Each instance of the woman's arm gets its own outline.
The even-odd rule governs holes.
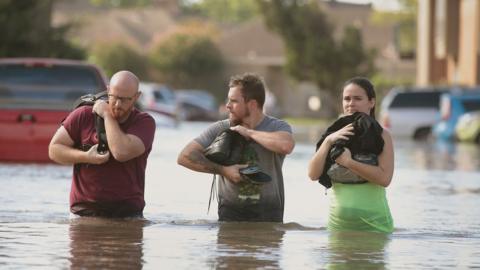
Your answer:
[[[308,175],[311,180],[315,181],[319,179],[323,172],[327,156],[333,143],[339,139],[349,140],[348,139],[347,135],[353,135],[353,127],[351,123],[341,129],[327,136],[316,152],[312,158],[309,163],[308,170]]]
[[[394,166],[394,155],[393,144],[391,136],[388,131],[384,129],[382,133],[382,137],[384,141],[384,147],[382,153],[378,157],[378,166],[369,165],[361,162],[356,161],[352,159],[351,153],[346,147],[344,152],[336,159],[336,163],[345,167],[349,169],[356,174],[361,177],[373,183],[386,187],[390,184],[393,176]]]

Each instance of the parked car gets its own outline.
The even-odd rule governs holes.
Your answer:
[[[459,141],[466,142],[474,142],[480,145],[480,111],[471,111],[473,112],[466,113],[459,117],[457,124],[455,128],[455,133],[456,137]]]
[[[392,135],[398,137],[405,137],[417,139],[423,139],[428,137],[431,133],[432,126],[439,120],[439,110],[440,96],[447,91],[445,88],[436,88],[432,87],[420,88],[412,88],[396,87],[387,94],[382,101],[380,109],[380,124],[385,128],[389,129]]]
[[[455,139],[455,127],[460,116],[471,111],[480,110],[480,88],[454,88],[451,92],[443,94],[441,97],[440,107],[441,117],[440,121],[433,127],[433,135],[440,140],[448,140]]]
[[[167,126],[175,126],[178,124],[179,116],[179,107],[177,103],[175,95],[172,89],[167,86],[163,84],[156,83],[150,82],[140,82],[139,89],[142,93],[138,101],[138,107],[142,110],[149,111],[156,121],[158,127],[160,125]]]
[[[180,108],[180,119],[188,121],[214,121],[219,119],[218,105],[216,101],[214,96],[210,93],[204,90],[199,90],[193,89],[185,90],[176,90],[175,93],[178,104]]]
[[[77,98],[84,94],[100,92],[106,89],[106,80],[102,71],[96,66],[79,61],[41,58],[5,58],[0,60],[0,161],[27,162],[49,162],[48,153],[48,145],[54,133],[59,127],[61,122],[72,109],[73,103]]]

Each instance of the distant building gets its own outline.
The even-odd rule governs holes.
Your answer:
[[[298,82],[290,78],[283,68],[286,62],[285,49],[280,36],[267,28],[260,17],[245,23],[222,28],[216,41],[227,63],[225,73],[228,78],[217,78],[227,84],[229,75],[247,72],[255,72],[264,77],[268,87],[276,97],[277,115],[291,116],[331,117],[338,101],[327,100],[327,96],[323,93],[318,91],[317,86],[310,82]],[[78,23],[71,35],[73,40],[86,47],[96,44],[119,42],[130,46],[140,52],[148,52],[155,41],[165,36],[176,28],[180,22],[178,14],[178,2],[174,0],[155,0],[154,7],[133,9],[114,9],[100,8],[92,6],[89,1],[79,0],[58,0],[55,4],[53,19],[54,26],[74,21]],[[401,59],[396,51],[394,41],[394,25],[374,25],[370,20],[374,11],[371,4],[355,4],[333,1],[324,1],[318,0],[330,20],[335,26],[335,35],[342,35],[344,26],[353,25],[361,29],[366,48],[375,48],[378,53],[375,65],[384,78],[390,79],[401,78],[413,78],[415,74],[415,61]]]
[[[256,72],[263,76],[270,90],[275,94],[283,115],[294,116],[331,117],[337,101],[326,100],[326,95],[322,94],[313,83],[305,82],[297,82],[289,78],[283,67],[286,62],[284,45],[279,35],[270,31],[260,18],[229,29],[224,29],[218,44],[229,64],[227,74],[232,74],[250,71]],[[396,51],[394,40],[394,25],[373,25],[370,20],[374,11],[371,4],[355,4],[332,1],[319,1],[329,19],[335,26],[337,36],[341,35],[345,26],[353,25],[361,29],[365,47],[377,49],[378,55],[374,64],[385,79],[415,78],[415,59],[401,59]],[[313,106],[316,110],[312,110],[310,104],[313,96],[320,96],[321,101],[320,106]]]
[[[480,1],[476,0],[422,0],[418,2],[418,28],[417,61],[417,84],[421,85],[440,84],[457,84],[461,85],[472,86],[480,84]]]
[[[92,5],[89,1],[81,0],[57,0],[51,22],[55,25],[61,25],[67,23],[74,22],[75,26],[72,32],[71,39],[82,46],[87,48],[94,44],[108,44],[121,42],[122,44],[127,45],[139,51],[147,51],[154,42],[158,34],[166,33],[176,26],[177,23],[173,17],[172,12],[176,11],[172,3],[175,0],[155,0],[155,6],[147,9],[143,8],[132,9],[100,8]]]

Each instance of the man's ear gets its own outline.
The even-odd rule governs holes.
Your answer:
[[[252,99],[249,101],[247,102],[249,103],[247,103],[250,109],[252,109],[256,108],[260,109],[259,106],[258,102],[256,100]]]

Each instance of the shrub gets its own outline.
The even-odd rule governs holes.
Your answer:
[[[126,45],[118,43],[114,43],[112,44],[98,44],[94,46],[90,53],[89,60],[103,68],[107,76],[109,77],[119,70],[128,70],[134,73],[142,80],[148,79],[147,69],[148,71],[148,59],[131,48]]]

